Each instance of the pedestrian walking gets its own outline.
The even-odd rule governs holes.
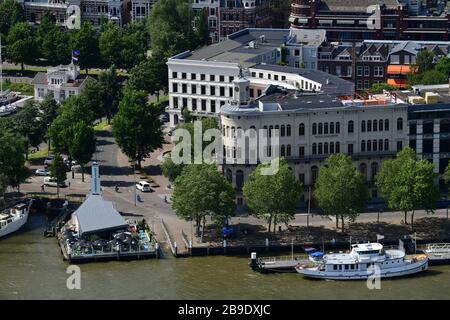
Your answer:
[[[41,186],[42,193],[43,192],[45,192],[45,187],[43,183]]]
[[[69,180],[68,185],[69,190],[70,189],[71,183]]]

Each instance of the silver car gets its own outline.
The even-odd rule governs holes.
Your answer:
[[[48,176],[50,175],[50,171],[47,170],[43,168],[39,168],[41,169],[38,169],[35,171],[35,175],[38,176]]]

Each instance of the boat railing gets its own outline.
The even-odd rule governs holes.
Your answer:
[[[450,243],[434,243],[432,244],[428,244],[427,247],[427,251],[434,252],[450,252]]]
[[[293,255],[295,256],[290,255],[288,256],[279,256],[265,257],[261,257],[259,258],[260,262],[264,263],[268,263],[284,261],[299,260],[303,260],[308,259],[308,256],[306,255]]]

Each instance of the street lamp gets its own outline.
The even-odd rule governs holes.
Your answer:
[[[309,190],[308,203],[307,221],[307,226],[309,229],[309,217],[310,213],[311,199],[311,186],[309,186]]]

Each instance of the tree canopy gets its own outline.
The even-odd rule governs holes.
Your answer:
[[[25,152],[26,152],[24,139],[17,134],[9,131],[0,131],[0,192],[4,192],[7,186],[18,187],[21,183],[25,182],[29,175],[29,171],[25,164]]]
[[[128,157],[132,161],[137,162],[140,168],[141,161],[157,148],[161,148],[163,141],[162,124],[159,118],[161,111],[155,104],[151,103],[149,105],[146,93],[142,91],[135,90],[127,87],[124,91],[123,97],[119,105],[119,110],[113,120],[113,133],[117,143],[121,149]]]
[[[21,65],[22,72],[24,69],[24,64],[33,62],[35,54],[35,45],[32,28],[27,23],[23,22],[19,22],[14,25],[10,30],[7,37],[7,42],[6,51],[8,60]]]
[[[22,5],[15,0],[4,0],[0,2],[0,34],[4,35],[8,34],[8,33],[12,26],[13,26],[19,22],[25,21],[25,13]]]
[[[404,212],[404,220],[407,225],[407,213],[412,210],[411,220],[411,224],[413,224],[414,218],[414,210],[420,209],[424,209],[428,212],[433,212],[436,202],[439,198],[439,192],[437,187],[434,182],[436,175],[433,169],[433,164],[426,160],[418,160],[413,149],[407,147],[398,153],[394,160],[387,160],[383,162],[382,168],[376,179],[376,184],[379,188],[389,207],[394,210],[398,210]]]
[[[186,220],[195,222],[198,236],[199,234],[200,224],[207,216],[211,216],[219,225],[225,221],[226,217],[234,215],[235,210],[234,195],[234,191],[231,185],[217,169],[216,165],[200,164],[198,165],[195,164],[186,166],[183,170],[181,175],[175,179],[173,197],[172,195],[173,202],[172,206],[178,217]]]
[[[73,132],[73,139],[69,148],[70,154],[81,166],[82,180],[84,183],[84,167],[91,159],[96,150],[96,144],[95,133],[92,125],[87,125],[84,121],[80,121],[74,125]]]
[[[366,206],[370,198],[369,192],[363,176],[352,163],[351,157],[343,154],[336,155],[332,155],[326,159],[325,164],[320,169],[318,178],[315,185],[314,196],[317,200],[319,207],[328,215],[332,215],[336,216],[336,227],[337,229],[339,218],[342,222],[341,227],[344,232],[344,220],[349,218],[352,222]]]
[[[244,184],[243,189],[243,195],[246,201],[249,211],[258,218],[264,218],[268,224],[269,233],[272,225],[275,232],[277,223],[286,223],[294,217],[296,207],[299,203],[302,192],[302,187],[300,183],[296,181],[293,173],[285,159],[279,158],[279,170],[275,174],[269,175],[262,174],[261,170],[269,167],[270,164],[260,164],[250,175]]]

